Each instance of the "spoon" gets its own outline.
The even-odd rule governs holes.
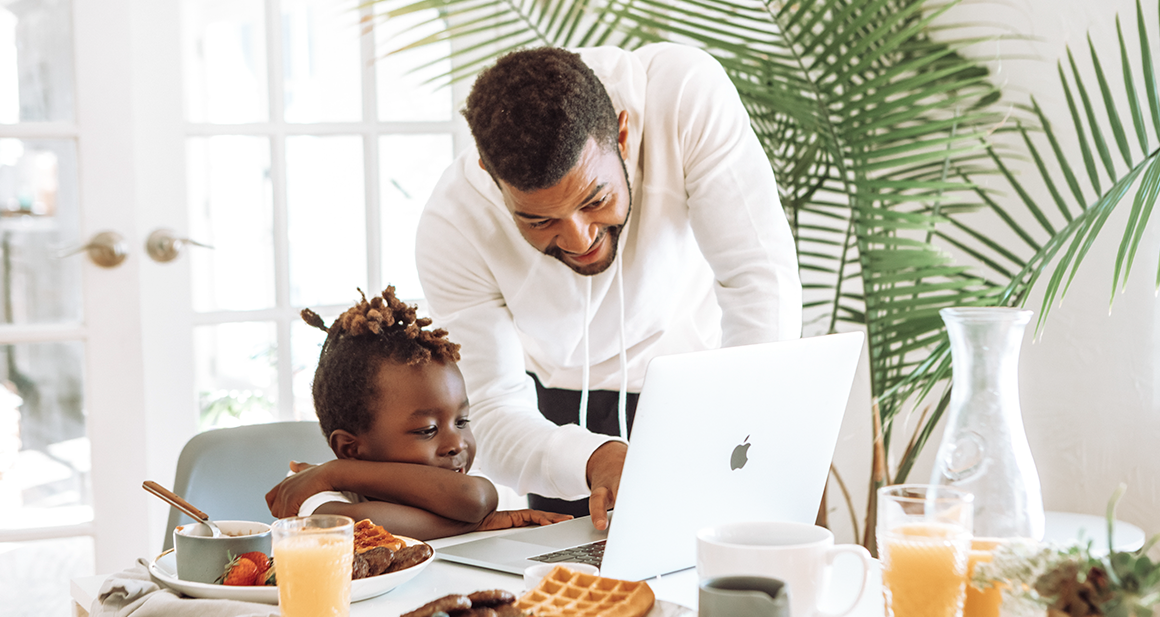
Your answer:
[[[219,527],[212,521],[208,517],[205,513],[195,507],[182,498],[166,488],[152,481],[147,480],[143,482],[143,488],[147,491],[155,495],[209,528],[213,537],[220,537],[222,533]]]

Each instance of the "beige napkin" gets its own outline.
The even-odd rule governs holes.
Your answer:
[[[265,604],[227,600],[182,598],[176,591],[162,587],[152,580],[145,559],[138,559],[138,565],[113,575],[104,582],[91,608],[90,617],[280,617],[280,611],[275,607]]]

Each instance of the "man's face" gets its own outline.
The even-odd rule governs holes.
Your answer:
[[[630,190],[623,158],[626,154],[627,130],[627,113],[620,114],[621,129],[618,148],[604,148],[590,138],[577,163],[557,184],[547,188],[526,192],[519,191],[502,180],[498,182],[505,201],[522,236],[537,250],[557,259],[581,275],[596,275],[610,267],[616,258],[617,239],[627,219],[631,206]]]
[[[463,378],[455,363],[434,361],[409,366],[383,361],[375,378],[377,391],[381,394],[372,410],[374,418],[371,428],[358,438],[358,458],[362,460],[409,463],[434,466],[463,473],[470,469],[475,455],[476,443],[468,423],[468,401]]]

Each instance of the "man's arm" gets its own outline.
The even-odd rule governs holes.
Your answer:
[[[515,488],[520,494],[532,492],[552,497],[574,499],[589,495],[585,472],[590,456],[609,439],[573,425],[557,426],[539,413],[534,384],[527,374],[523,347],[512,315],[484,255],[488,250],[496,260],[496,246],[482,247],[479,243],[507,242],[497,220],[485,216],[494,205],[461,178],[459,188],[447,187],[449,171],[431,198],[442,206],[434,211],[429,203],[420,222],[416,245],[417,264],[423,288],[434,318],[461,347],[459,367],[465,377],[471,408],[472,427],[479,444],[477,465],[496,481]],[[462,220],[451,221],[441,211],[465,200],[454,212],[463,214]],[[460,227],[471,229],[470,235]]]
[[[417,509],[448,520],[477,525],[497,509],[498,494],[493,484],[486,478],[423,465],[338,459],[318,465],[293,464],[291,469],[297,473],[282,481],[265,496],[272,515],[277,517],[296,516],[303,502],[312,495],[329,491],[344,491],[359,494],[368,498]]]
[[[594,528],[604,530],[608,525],[608,511],[614,507],[619,488],[619,483],[627,450],[627,444],[617,441],[610,441],[598,448],[589,459],[586,470],[591,490],[589,501],[589,510]]]

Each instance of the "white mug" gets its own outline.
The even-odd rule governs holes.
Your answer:
[[[763,521],[731,523],[702,529],[698,532],[696,565],[699,579],[741,575],[768,577],[783,580],[787,586],[791,616],[797,617],[840,617],[849,613],[859,604],[868,587],[873,560],[868,551],[862,546],[850,544],[835,545],[833,534],[823,527],[800,523]],[[827,570],[837,556],[844,553],[857,557],[862,565],[862,577],[857,596],[848,608],[834,613],[819,611],[818,604],[829,579]]]

